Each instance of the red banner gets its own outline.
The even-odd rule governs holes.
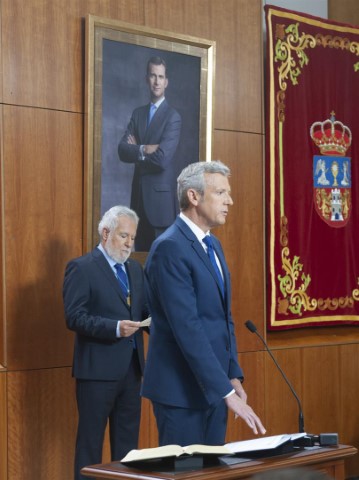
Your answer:
[[[359,28],[275,7],[266,6],[267,34],[267,90],[266,154],[267,258],[267,309],[268,329],[273,330],[311,326],[359,324],[359,146]]]

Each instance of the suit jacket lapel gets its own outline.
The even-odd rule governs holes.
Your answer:
[[[177,224],[186,237],[192,242],[192,246],[195,251],[199,257],[204,263],[207,268],[215,280],[219,291],[221,291],[219,280],[210,260],[203,247],[198,240],[191,230],[178,216],[175,222],[179,222]],[[224,256],[218,252],[218,248],[214,249],[221,263],[223,273],[225,281],[225,286],[228,282],[228,271],[226,267],[224,269],[225,263]],[[217,244],[215,243],[215,244],[217,248]],[[227,291],[227,288],[224,290]]]
[[[215,252],[221,264],[224,281],[225,287],[226,305],[230,304],[228,303],[230,295],[230,276],[227,264],[222,250],[219,246],[219,242],[217,238],[213,237],[214,241],[213,240],[214,248]]]

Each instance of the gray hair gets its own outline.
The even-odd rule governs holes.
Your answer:
[[[105,212],[98,226],[98,232],[101,237],[102,233],[105,228],[109,230],[109,231],[113,231],[118,226],[119,218],[125,216],[132,219],[138,226],[139,218],[135,211],[125,206],[120,206],[115,206],[111,208]]]
[[[202,162],[193,163],[184,168],[177,179],[177,194],[180,207],[181,210],[186,210],[189,206],[189,200],[187,195],[188,189],[194,189],[203,197],[206,185],[205,180],[205,174],[213,174],[218,173],[228,177],[230,176],[230,169],[220,161]]]

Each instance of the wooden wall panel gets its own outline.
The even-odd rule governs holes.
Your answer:
[[[0,369],[0,479],[7,480],[7,455],[8,451],[7,446],[7,373],[3,370]]]
[[[336,432],[339,436],[339,443],[359,446],[359,412],[356,399],[359,393],[359,385],[357,380],[359,368],[359,344],[337,346],[327,345],[313,347],[272,350],[273,354],[299,397],[303,409],[306,432],[314,434]],[[298,405],[289,388],[276,368],[271,358],[265,353],[265,419],[269,435],[298,432]],[[347,471],[353,473],[359,473],[359,457],[355,456],[347,462]]]
[[[359,26],[359,8],[357,0],[328,0],[328,18],[341,22],[348,23],[354,25]]]
[[[239,362],[244,372],[245,378],[243,385],[248,397],[248,403],[254,410],[260,418],[265,427],[268,428],[267,424],[267,420],[265,416],[265,400],[264,367],[264,359],[263,352],[253,352],[249,353],[243,353],[239,354]],[[255,436],[243,420],[239,418],[235,419],[233,414],[229,412],[229,417],[227,435],[226,441],[236,441],[254,438]]]
[[[34,0],[30,1],[16,0],[2,0],[2,40],[4,103],[31,106],[69,111],[83,112],[84,84],[84,17],[89,14],[136,23],[143,23],[143,0],[77,0],[73,1],[63,0]]]
[[[265,411],[266,425],[269,435],[298,432],[298,425],[299,409],[297,403],[290,390],[274,363],[268,354],[264,352],[265,356]],[[305,415],[306,412],[303,400],[303,387],[302,380],[303,376],[300,350],[294,349],[289,350],[283,350],[273,351],[274,356],[286,375],[300,399],[303,409]]]
[[[262,26],[261,19],[262,11],[261,0],[226,0],[225,4],[216,0],[147,0],[145,4],[146,8],[146,25],[166,30],[209,39],[217,42],[216,51],[215,108],[214,125],[216,129],[252,132],[262,132],[262,62],[261,53],[262,49],[261,32]]]
[[[230,181],[234,206],[232,206],[225,226],[218,228],[215,232],[221,239],[231,273],[232,285],[232,313],[235,320],[239,351],[258,350],[261,346],[258,341],[244,326],[244,322],[249,319],[253,320],[257,325],[259,331],[264,335],[264,297],[263,292],[264,288],[263,216],[262,212],[263,192],[262,161],[262,136],[254,134],[216,131],[214,135],[214,158],[221,160],[231,168],[231,176]]]
[[[339,432],[341,426],[340,421],[341,414],[340,391],[342,385],[342,381],[340,377],[340,365],[339,356],[340,350],[338,346],[329,346],[327,347],[321,347],[307,348],[302,351],[302,356],[301,373],[303,385],[303,391],[302,396],[306,418],[306,430],[313,433],[330,432]],[[340,388],[332,388],[337,384]]]
[[[4,190],[3,167],[3,120],[2,122],[3,114],[3,108],[0,104],[0,173],[0,223],[1,227],[0,238],[0,308],[0,368],[5,365],[6,361],[6,347],[5,334],[6,336],[5,327],[5,303],[4,296],[5,274],[3,267],[4,263],[3,252],[4,239],[3,222],[3,194]],[[0,58],[1,60],[1,53]],[[1,3],[0,6],[1,9]]]
[[[359,449],[359,410],[358,406],[359,390],[358,371],[359,373],[359,346],[358,342],[356,344],[341,346],[339,347],[338,378],[332,377],[330,372],[326,373],[332,378],[332,384],[330,388],[326,393],[327,397],[331,395],[332,390],[338,390],[339,397],[339,422],[340,428],[338,428],[339,438],[339,442],[354,445]],[[355,472],[359,475],[359,454],[347,461],[347,472]]]
[[[73,478],[73,462],[76,427],[75,387],[70,368],[62,368],[58,369],[38,370],[23,372],[8,372],[8,447],[9,453],[8,480],[42,480],[69,479]]]
[[[7,337],[8,369],[26,369],[70,365],[72,358],[72,335],[65,327],[62,299],[62,286],[64,267],[69,258],[81,254],[82,230],[82,148],[83,127],[81,115],[22,107],[4,106],[4,180],[5,218]]]

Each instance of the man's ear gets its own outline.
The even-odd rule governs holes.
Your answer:
[[[190,203],[191,204],[195,206],[197,206],[199,202],[200,198],[200,194],[194,189],[189,188],[187,192],[187,196]]]
[[[109,232],[110,233],[109,229],[105,228],[102,231],[102,238],[104,241],[108,241],[107,240],[109,236]]]

